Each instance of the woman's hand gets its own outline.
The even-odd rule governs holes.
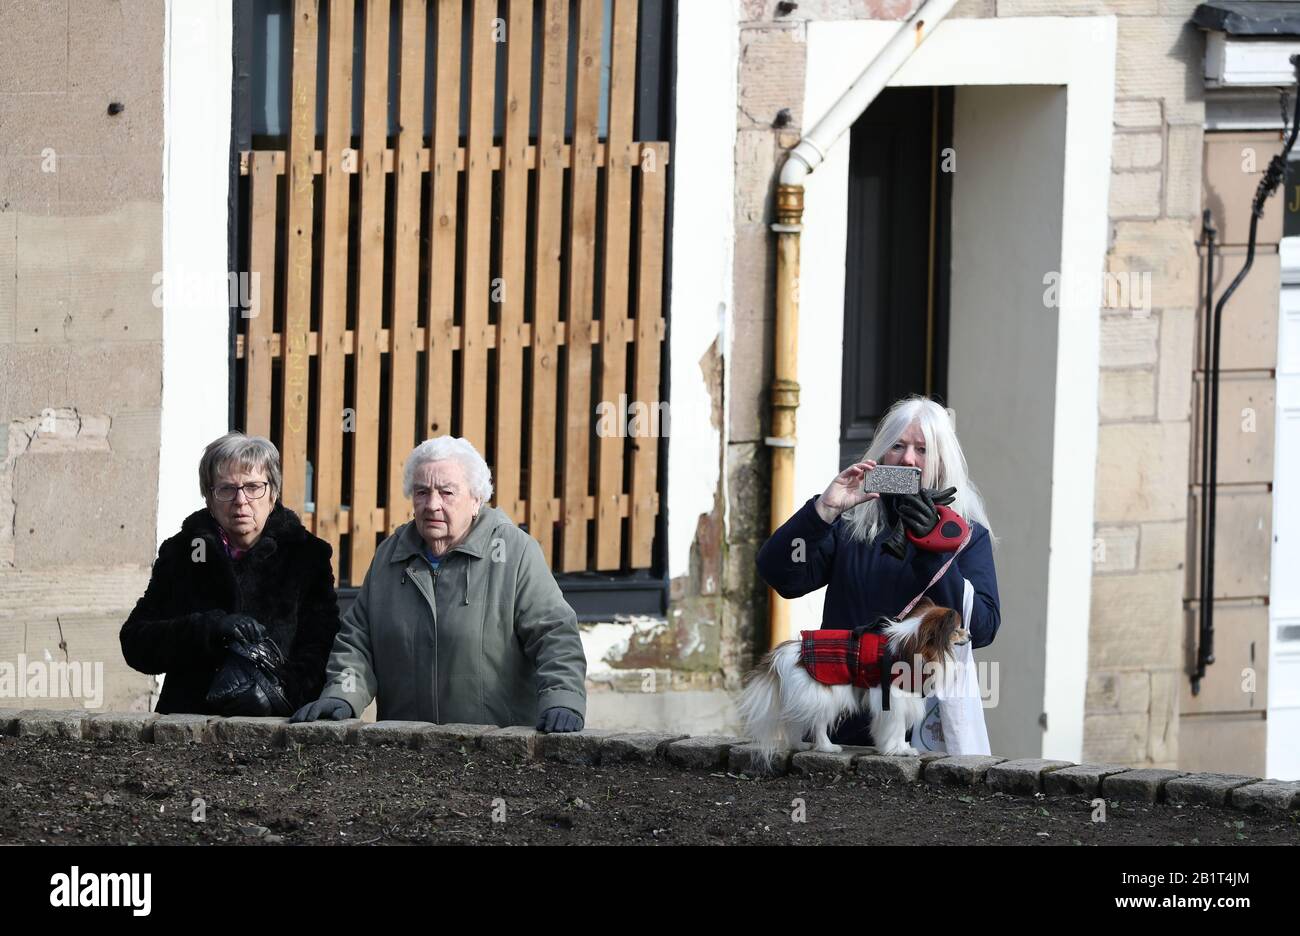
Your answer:
[[[848,467],[836,476],[814,505],[819,515],[826,523],[832,523],[842,512],[867,501],[880,498],[880,494],[875,492],[867,493],[862,490],[863,479],[867,473],[875,468],[877,464],[874,460],[867,460]]]

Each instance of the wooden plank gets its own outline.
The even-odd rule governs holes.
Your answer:
[[[392,346],[389,362],[388,533],[411,517],[411,507],[401,488],[405,461],[414,447],[417,361],[416,330],[418,319],[421,179],[417,161],[422,140],[426,6],[424,0],[403,0],[401,20],[399,131],[397,137],[397,168],[393,265]]]
[[[350,528],[351,582],[354,586],[361,584],[374,556],[376,532],[385,528],[375,525],[378,492],[381,349],[387,347],[388,335],[382,327],[384,275],[385,205],[386,177],[382,166],[386,144],[388,116],[389,0],[367,0],[365,12],[365,47],[359,193],[357,308],[355,379],[355,428],[353,451],[352,523]]]
[[[377,508],[372,511],[372,516],[364,517],[350,508],[344,507],[339,510],[339,526],[341,534],[347,534],[353,532],[357,524],[365,522],[373,529],[386,529],[386,511],[382,508]],[[594,497],[588,497],[584,508],[588,519],[594,519],[596,510]],[[619,508],[623,517],[627,517],[630,512],[630,498],[625,495],[620,502]],[[560,500],[556,498],[552,500],[551,510],[558,514],[560,507]],[[309,512],[302,515],[304,522],[314,522],[313,515]],[[653,507],[658,510],[657,496]]]
[[[342,170],[351,146],[352,72],[354,0],[329,0],[329,29],[323,203],[322,255],[318,371],[317,445],[314,466],[315,535],[331,545],[335,582],[339,580],[339,510],[341,502],[345,352],[342,345],[346,328],[350,186],[348,177]]]
[[[531,535],[538,540],[548,563],[552,564],[555,515],[551,508],[555,477],[555,437],[556,427],[557,347],[554,336],[558,314],[563,211],[563,167],[560,161],[565,128],[568,0],[544,0],[541,81],[539,93],[538,159],[534,221],[533,302],[534,327],[531,354],[532,401],[530,428],[528,525]]]
[[[615,0],[611,30],[612,52],[607,139],[610,153],[621,154],[606,168],[604,243],[600,404],[616,421],[616,425],[605,425],[606,431],[598,434],[598,469],[596,499],[600,506],[596,522],[596,567],[600,570],[617,570],[621,564],[622,525],[618,507],[623,491],[624,436],[621,430],[626,416],[626,338],[629,268],[632,163],[627,158],[630,148],[635,99],[637,36],[637,0]]]
[[[595,151],[598,146],[603,0],[579,0],[576,74],[574,92],[573,164],[570,171],[567,300],[567,313],[571,331],[579,334],[591,320],[594,291],[597,179]],[[566,347],[563,487],[565,506],[564,517],[562,571],[580,571],[588,569],[587,521],[580,508],[589,488],[589,437],[592,431],[593,409],[591,402],[592,348],[584,342],[575,342]]]
[[[598,320],[590,323],[585,339],[591,344],[599,345],[604,341],[602,323]],[[569,342],[567,323],[555,323],[551,330],[553,343],[563,346]],[[350,355],[356,353],[356,336],[353,330],[345,330],[341,340],[343,354]],[[531,347],[533,326],[530,322],[520,325],[520,340],[523,347]],[[390,348],[390,335],[388,329],[382,328],[375,334],[381,352],[388,352]],[[318,353],[319,334],[310,330],[307,334],[307,354],[312,357]],[[280,359],[280,332],[273,333],[270,353],[274,359]],[[460,348],[461,326],[453,326],[450,342],[453,351]],[[236,340],[236,357],[244,358],[246,341],[244,335],[237,335]],[[485,332],[486,346],[490,349],[498,347],[494,330],[490,329]],[[425,327],[417,327],[415,332],[417,344],[422,347],[427,339]],[[635,335],[629,327],[623,329],[623,340],[625,344],[634,341]],[[663,337],[664,325],[662,318],[659,323],[660,337]]]
[[[488,304],[490,300],[490,260],[492,233],[492,172],[487,155],[493,143],[495,87],[495,40],[493,23],[497,10],[496,0],[474,0],[471,15],[469,77],[469,123],[466,148],[464,246],[462,261],[463,295],[461,369],[461,409],[460,432],[479,452],[486,452],[487,433],[486,420],[487,358],[483,334],[488,322]]]
[[[629,525],[632,567],[642,568],[652,566],[652,548],[655,529],[658,434],[665,431],[659,411],[663,257],[665,202],[665,160],[657,157],[653,162],[643,162],[641,173],[637,286],[636,343],[634,354],[635,399],[646,402],[655,419],[639,427],[646,432],[635,437],[630,488],[632,507]],[[659,155],[666,157],[667,144],[657,144],[665,152]]]
[[[494,146],[488,150],[488,163],[494,171],[502,169],[502,148]],[[386,149],[383,158],[383,172],[393,173],[395,155],[393,150]],[[529,146],[525,153],[524,162],[527,169],[536,169],[536,147]],[[429,171],[430,150],[422,147],[417,161],[422,172]],[[313,172],[318,175],[323,171],[323,157],[321,151],[315,151],[312,158]],[[465,167],[465,149],[460,147],[455,150],[455,169],[462,172]],[[284,151],[269,150],[276,158],[276,173],[285,174]],[[249,171],[248,162],[251,150],[247,150],[240,153],[240,175],[247,175]],[[596,155],[597,165],[602,167],[606,164],[608,147],[600,143]],[[561,149],[561,161],[564,168],[570,168],[571,148],[566,145]],[[359,167],[353,164],[344,168],[345,172],[354,173],[360,171]],[[641,147],[648,144],[634,143],[632,147],[638,151],[637,158]]]
[[[431,228],[429,240],[429,326],[427,330],[426,436],[450,435],[452,429],[452,337],[454,318],[455,276],[459,179],[456,164],[459,136],[462,11],[460,0],[440,0],[437,6],[434,123],[430,151],[431,173],[428,214]]]
[[[503,284],[497,330],[497,390],[495,420],[495,462],[496,504],[518,524],[527,520],[518,496],[522,450],[522,408],[523,326],[526,273],[528,173],[526,158],[529,150],[533,0],[510,0],[506,38],[507,78],[504,133],[502,151],[505,165],[502,186],[500,275]]]
[[[274,303],[276,268],[277,192],[278,180],[270,153],[255,153],[252,158],[250,178],[250,273],[256,278],[258,299],[257,314],[249,318],[245,343],[247,348],[245,368],[245,429],[248,434],[270,438],[271,432],[272,365],[274,329]]]
[[[313,207],[313,178],[311,157],[315,142],[316,75],[318,11],[316,0],[294,0],[293,49],[289,146],[289,190],[286,264],[286,310],[284,336],[284,412],[281,443],[284,505],[296,511],[304,510],[309,409],[309,371],[305,343],[310,324],[312,271]]]

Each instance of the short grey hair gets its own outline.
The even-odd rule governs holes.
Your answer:
[[[269,490],[273,503],[279,499],[282,487],[282,472],[280,454],[274,445],[266,438],[232,431],[210,443],[205,449],[199,463],[199,481],[201,494],[205,500],[210,500],[215,490],[219,473],[228,466],[248,472],[264,471],[269,484]]]
[[[462,465],[468,482],[470,495],[486,503],[490,500],[493,490],[490,470],[485,460],[466,438],[445,435],[421,442],[406,459],[403,476],[403,493],[408,499],[412,496],[415,472],[423,465],[431,462],[454,459]]]

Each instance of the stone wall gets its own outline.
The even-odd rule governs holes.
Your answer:
[[[14,0],[0,5],[0,253],[0,574],[0,658],[103,663],[106,708],[146,709],[153,680],[126,668],[117,642],[118,629],[146,584],[155,548],[161,386],[162,316],[152,299],[162,264],[162,197],[164,5],[162,0]],[[53,700],[49,704],[78,705],[80,700]]]

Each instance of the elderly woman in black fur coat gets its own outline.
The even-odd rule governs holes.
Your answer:
[[[162,543],[146,590],[120,631],[124,659],[134,669],[150,674],[166,673],[156,711],[160,713],[267,714],[263,712],[216,711],[206,697],[233,641],[255,645],[269,636],[285,658],[279,674],[290,711],[317,698],[323,689],[326,663],[340,624],[331,563],[332,546],[306,531],[296,514],[280,504],[281,472],[279,453],[267,439],[232,432],[207,445],[199,466],[200,490],[208,506],[186,517],[179,532]]]

